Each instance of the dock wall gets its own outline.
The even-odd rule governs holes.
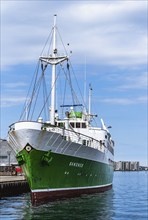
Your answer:
[[[2,176],[4,177],[0,177],[0,198],[5,197],[14,196],[25,193],[30,192],[30,190],[29,186],[27,182],[24,178],[25,177],[19,176],[21,177],[10,177],[9,175],[9,179],[6,175],[6,177]]]

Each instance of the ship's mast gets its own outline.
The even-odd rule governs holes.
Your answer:
[[[56,63],[52,64],[52,76],[51,91],[51,106],[50,119],[50,123],[53,125],[55,125],[55,107],[56,91],[56,87],[55,83],[56,79],[56,64],[54,64]],[[53,34],[53,48],[52,57],[55,58],[56,58],[57,54],[56,43],[56,15],[54,15],[54,19]]]
[[[56,21],[57,15],[54,15],[54,19],[53,32],[53,48],[52,55],[48,56],[41,56],[40,59],[41,61],[47,63],[45,64],[50,64],[52,67],[52,72],[51,89],[51,101],[50,118],[50,123],[53,125],[55,125],[55,113],[56,97],[56,65],[65,61],[66,60],[68,60],[68,56],[67,55],[63,56],[59,56],[57,53],[58,51],[56,47],[56,32],[57,28],[56,25]]]

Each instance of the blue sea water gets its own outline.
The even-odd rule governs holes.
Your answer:
[[[141,171],[139,172],[115,172],[114,175],[113,189],[107,192],[90,195],[84,195],[78,198],[67,199],[67,200],[53,202],[39,206],[35,207],[31,205],[29,193],[25,194],[15,197],[11,197],[3,198],[0,202],[0,219],[10,220],[23,219],[29,220],[32,219],[38,219],[61,220],[141,220],[148,219],[148,171]]]

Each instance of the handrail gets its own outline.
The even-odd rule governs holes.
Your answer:
[[[109,148],[106,146],[105,147],[104,140],[98,140],[92,137],[81,133],[76,131],[73,129],[68,129],[63,127],[63,128],[55,126],[54,124],[54,126],[49,123],[44,122],[32,121],[21,121],[14,123],[9,126],[10,130],[11,128],[11,127],[15,125],[16,123],[29,122],[35,123],[42,124],[41,130],[43,127],[44,129],[44,125],[47,129],[48,127],[50,132],[51,131],[52,132],[52,130],[49,129],[51,128],[51,129],[54,128],[56,129],[59,134],[60,133],[63,137],[65,133],[67,133],[66,136],[72,137],[72,133],[73,134],[77,135],[77,138],[81,138],[83,140],[84,137],[86,141],[87,140],[94,142],[93,141],[97,142],[101,147],[102,144],[105,148]],[[113,149],[114,149],[113,146],[109,146]],[[100,130],[105,130],[103,129],[102,129]],[[69,135],[68,133],[69,131]],[[59,132],[58,131],[59,129]],[[75,137],[76,139],[76,136]]]

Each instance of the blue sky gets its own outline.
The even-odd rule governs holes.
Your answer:
[[[99,118],[103,118],[106,124],[112,126],[111,132],[116,144],[115,147],[115,160],[138,160],[143,165],[147,165],[148,149],[147,111],[148,97],[148,65],[147,61],[148,55],[148,31],[147,27],[148,11],[148,2],[144,0],[103,1],[13,1],[1,0],[1,122],[0,135],[2,139],[7,137],[8,126],[19,119],[30,82],[35,69],[37,60],[51,29],[54,14],[58,14],[57,23],[64,42],[70,44],[70,48],[73,52],[72,58],[75,71],[79,82],[83,82],[84,78],[85,66],[87,75],[87,82],[92,84],[93,90],[92,110],[98,114]]]

